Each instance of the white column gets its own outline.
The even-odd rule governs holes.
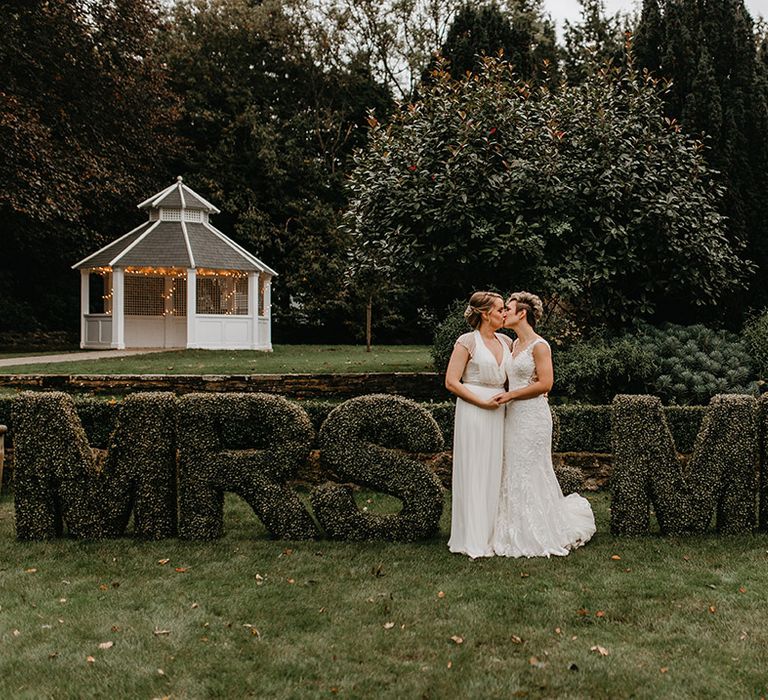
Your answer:
[[[186,348],[197,348],[196,341],[196,270],[192,268],[187,268],[187,331]]]
[[[81,306],[81,331],[80,348],[83,349],[86,345],[86,316],[89,312],[90,292],[89,294],[90,276],[90,270],[81,270],[80,300]]]
[[[259,272],[251,272],[248,276],[248,310],[252,325],[251,332],[251,349],[258,349],[260,342],[259,315],[258,310],[259,278]]]
[[[116,349],[125,349],[124,324],[124,308],[125,304],[124,295],[124,270],[121,268],[113,268],[112,277],[112,337],[111,348]]]
[[[263,339],[265,348],[272,351],[271,336],[271,277],[268,277],[266,282],[264,295],[265,294],[264,304],[265,308],[265,315],[267,319],[266,330],[266,338]]]

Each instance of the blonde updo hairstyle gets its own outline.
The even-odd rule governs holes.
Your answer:
[[[535,329],[537,323],[541,318],[543,314],[543,304],[540,298],[536,295],[530,292],[520,291],[511,294],[507,302],[508,305],[512,301],[516,302],[516,311],[526,310],[526,320],[531,327]]]
[[[480,291],[472,294],[470,298],[469,303],[464,313],[464,317],[472,328],[476,330],[480,327],[484,313],[490,312],[493,308],[496,299],[504,300],[501,295],[493,292]]]

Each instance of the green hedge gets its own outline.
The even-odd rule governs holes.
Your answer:
[[[610,424],[611,406],[579,404],[553,405],[553,450],[564,452],[590,452],[607,453],[611,451]],[[74,397],[75,409],[81,420],[91,446],[104,449],[108,446],[110,435],[115,428],[121,403],[91,398]],[[663,407],[678,451],[687,454],[692,451],[706,408],[699,406]],[[441,431],[446,449],[450,449],[453,439],[455,401],[420,403],[420,405],[431,414]],[[330,412],[340,405],[339,401],[317,400],[295,401],[308,415],[316,433],[320,432],[323,423]],[[0,397],[0,422],[10,427],[7,444],[12,445],[13,422],[10,415],[10,407],[14,397]]]
[[[295,404],[280,396],[258,393],[185,394],[179,401],[178,421],[179,451],[179,535],[186,539],[214,539],[223,534],[223,498],[225,490],[236,493],[249,504],[272,535],[283,539],[311,539],[319,534],[313,519],[295,492],[286,483],[307,459],[314,439],[314,431],[307,413]]]
[[[433,535],[437,531],[443,507],[443,491],[439,480],[433,472],[404,452],[434,452],[442,449],[443,442],[439,427],[430,414],[415,402],[397,396],[385,395],[370,395],[349,400],[334,410],[324,422],[319,437],[322,466],[345,479],[396,497],[404,503],[401,512],[392,516],[361,512],[357,507],[350,489],[342,485],[327,483],[313,491],[310,500],[316,516],[327,534],[336,539],[410,541]]]
[[[674,440],[659,398],[648,396],[616,396],[612,406],[612,437],[614,468],[612,482],[611,531],[619,535],[639,535],[649,532],[649,511],[653,504],[661,531],[666,534],[681,535],[706,531],[716,511],[718,531],[732,533],[750,532],[754,529],[757,491],[755,479],[758,456],[758,444],[756,400],[751,396],[721,395],[712,398],[706,412],[688,469],[684,471],[676,455]]]

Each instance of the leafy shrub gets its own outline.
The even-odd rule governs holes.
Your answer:
[[[768,309],[763,309],[762,311],[751,316],[745,324],[742,333],[742,338],[748,349],[752,360],[754,369],[758,376],[764,380],[768,379]]]
[[[467,305],[466,301],[457,300],[451,306],[443,321],[439,323],[434,333],[431,354],[434,366],[436,372],[444,375],[457,338],[471,329],[463,315]]]
[[[608,404],[617,393],[644,393],[646,384],[654,370],[654,359],[651,352],[636,337],[624,336],[610,341],[597,338],[576,343],[567,351],[554,352],[553,359],[555,374],[554,396],[566,396],[585,403]]]
[[[757,389],[748,348],[736,335],[729,332],[709,329],[702,325],[680,326],[671,324],[658,329],[649,327],[644,334],[657,366],[655,375],[648,384],[649,392],[662,398],[665,402],[681,404],[706,404],[713,395],[724,393],[755,394]]]
[[[267,394],[220,393],[216,394],[188,394],[179,400],[178,422],[179,448],[179,535],[187,539],[215,539],[223,533],[223,496],[225,491],[235,492],[247,502],[274,536],[286,539],[311,539],[319,534],[314,521],[296,494],[286,483],[307,459],[315,434],[308,416],[300,407],[284,398]]]
[[[430,414],[413,401],[392,395],[369,395],[348,400],[332,412],[324,423],[319,436],[321,461],[325,469],[337,474],[342,478],[391,495],[404,502],[401,512],[394,515],[381,515],[361,512],[357,507],[350,489],[341,485],[328,483],[315,489],[311,496],[312,507],[319,522],[328,535],[336,539],[410,541],[430,536],[437,531],[443,507],[442,485],[436,475],[405,452],[434,452],[442,449],[443,443],[439,428]]]
[[[723,395],[713,397],[707,409],[691,460],[685,472],[681,467],[660,401],[656,396],[619,396],[615,398],[612,407],[612,439],[614,458],[614,472],[612,480],[611,531],[619,535],[640,535],[649,532],[649,507],[654,506],[661,532],[676,535],[706,532],[716,509],[718,530],[729,533],[751,532],[755,525],[756,463],[758,456],[756,400],[751,396]]]

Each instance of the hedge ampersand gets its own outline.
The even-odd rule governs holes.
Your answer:
[[[642,535],[649,531],[649,509],[653,503],[662,533],[676,535],[706,532],[716,509],[718,531],[731,533],[749,532],[754,528],[757,460],[757,416],[755,399],[749,396],[723,395],[713,397],[706,411],[687,471],[682,470],[660,400],[656,397],[620,395],[614,399],[612,407],[612,437],[614,460],[614,474],[612,480],[611,531],[620,535]]]
[[[314,430],[305,410],[281,397],[267,394],[189,394],[179,400],[178,422],[179,448],[179,533],[182,538],[206,540],[220,537],[223,532],[223,496],[225,491],[234,492],[246,501],[274,536],[284,539],[311,539],[319,534],[315,523],[297,495],[286,483],[307,458],[314,438]]]
[[[403,507],[399,514],[383,515],[361,512],[356,505],[350,488],[328,482],[312,491],[311,501],[316,517],[328,535],[335,539],[410,541],[431,536],[437,531],[443,507],[442,485],[434,473],[406,453],[432,453],[442,449],[443,441],[438,425],[426,410],[413,401],[390,395],[369,395],[348,400],[329,414],[321,429],[319,439],[322,466],[344,479],[386,493],[402,501]]]

